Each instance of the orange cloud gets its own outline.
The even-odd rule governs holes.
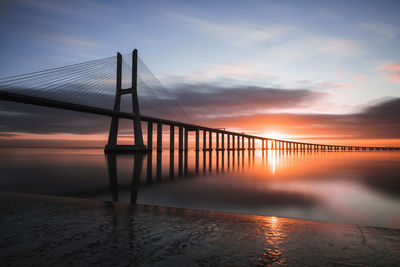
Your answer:
[[[392,81],[398,83],[400,83],[400,63],[398,62],[394,63],[392,63],[380,66],[379,69],[383,71],[389,78]]]

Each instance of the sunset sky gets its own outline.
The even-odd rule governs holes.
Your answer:
[[[0,76],[4,77],[67,65],[115,55],[117,51],[127,53],[137,48],[142,59],[168,91],[180,104],[194,123],[254,134],[309,142],[384,145],[400,145],[400,1],[164,1],[42,1],[17,0],[13,1],[0,1],[0,19],[1,47]],[[33,143],[43,139],[85,143],[90,140],[104,143],[109,121],[103,118],[63,111],[57,111],[0,101],[0,145],[18,143],[18,140],[29,140]],[[144,101],[152,112],[164,113],[162,109]]]

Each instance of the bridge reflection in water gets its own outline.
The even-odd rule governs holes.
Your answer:
[[[270,150],[230,151],[189,151],[167,150],[145,154],[109,154],[105,156],[101,149],[0,149],[0,168],[2,172],[0,183],[0,190],[25,193],[84,198],[108,201],[132,202],[140,204],[195,209],[310,219],[367,225],[400,228],[400,189],[398,181],[400,170],[400,153],[396,151],[382,151],[351,153],[347,152],[299,151]]]
[[[322,220],[380,226],[400,227],[396,211],[400,206],[400,193],[394,182],[400,169],[400,154],[396,152],[385,152],[381,151],[358,153],[312,151],[256,150],[194,151],[165,150],[146,154],[118,154],[110,153],[106,154],[112,200],[125,202],[185,208],[223,211]],[[122,179],[118,177],[118,166],[119,161],[123,170],[119,172]],[[103,199],[111,199],[104,195]],[[130,176],[129,182],[125,177]]]
[[[111,193],[113,201],[119,201],[118,178],[117,158],[133,158],[130,204],[136,204],[137,200],[138,189],[141,184],[150,184],[164,182],[177,178],[198,176],[203,174],[206,175],[214,172],[218,174],[227,171],[231,171],[243,169],[245,165],[245,155],[247,155],[248,161],[248,166],[254,166],[255,150],[247,151],[242,150],[232,151],[215,151],[213,156],[213,151],[189,151],[194,153],[193,158],[188,156],[189,150],[172,150],[167,152],[157,151],[146,153],[120,154],[116,153],[106,153],[107,165]],[[268,157],[268,152],[264,151],[262,153],[263,163],[265,157]],[[278,151],[270,151],[270,153],[284,154],[288,152]],[[155,154],[155,166],[156,172],[153,176],[153,161]],[[305,152],[291,152],[294,153],[307,153]],[[145,160],[146,167],[142,166]],[[177,155],[177,166],[175,165]],[[165,159],[169,162],[164,163]]]

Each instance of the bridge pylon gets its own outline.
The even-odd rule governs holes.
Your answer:
[[[117,113],[120,112],[121,95],[130,94],[132,97],[132,113],[135,117],[133,121],[134,135],[134,145],[118,145],[117,142],[118,133],[119,117],[118,115],[112,116],[109,134],[108,142],[105,148],[105,152],[145,152],[149,149],[144,145],[143,140],[142,130],[137,91],[137,61],[138,53],[135,48],[132,55],[132,84],[131,88],[123,89],[122,86],[122,55],[119,53],[117,53],[117,65],[116,88],[116,93],[115,97],[114,102],[113,112]]]

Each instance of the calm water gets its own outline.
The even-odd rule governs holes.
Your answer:
[[[400,152],[295,152],[269,151],[265,153],[258,151],[200,152],[188,151],[188,153],[164,151],[160,154],[154,152],[148,156],[119,155],[106,157],[101,149],[0,149],[0,190],[9,191],[85,198],[177,207],[299,218],[377,226],[400,228]]]

